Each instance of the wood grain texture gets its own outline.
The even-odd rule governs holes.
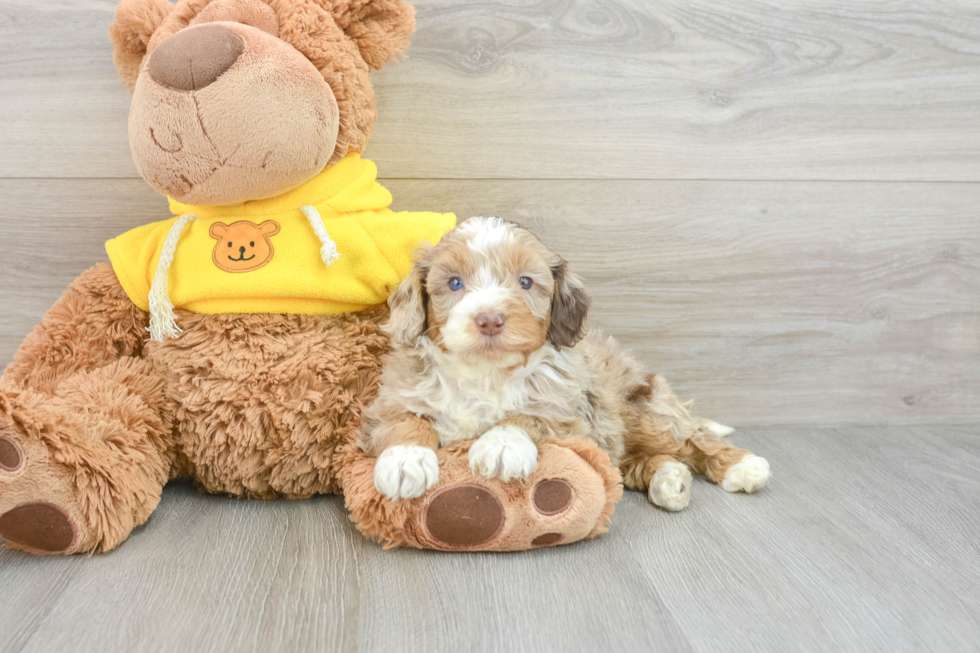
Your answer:
[[[980,8],[974,0],[674,0],[415,0],[420,24],[408,59],[374,76],[381,115],[369,150],[400,207],[508,217],[528,224],[583,275],[596,300],[593,316],[707,414],[735,425],[944,424],[935,427],[743,430],[735,442],[771,459],[774,483],[756,497],[731,496],[698,479],[691,506],[679,515],[657,511],[639,494],[627,492],[608,536],[572,546],[502,556],[382,550],[356,533],[336,496],[301,502],[252,503],[197,495],[189,485],[171,485],[152,520],[110,556],[41,559],[0,551],[0,653],[44,651],[582,651],[974,651],[980,638],[980,428],[959,426],[980,421]],[[107,33],[116,0],[0,0],[0,328],[0,365],[9,361],[21,340],[77,274],[105,256],[101,244],[124,230],[167,216],[165,202],[136,176],[125,133],[130,96],[115,75]]]
[[[972,184],[925,184],[742,182],[613,182],[415,181],[386,181],[396,198],[395,209],[455,210],[462,217],[485,213],[511,218],[531,227],[584,277],[595,302],[591,320],[630,346],[641,360],[670,379],[681,396],[695,398],[699,412],[734,425],[889,423],[967,423],[980,420],[980,238],[976,217],[980,187]],[[0,365],[10,361],[17,346],[77,273],[104,259],[103,241],[132,227],[166,217],[166,203],[140,180],[0,180],[0,224],[19,224],[6,234],[6,255],[0,259]]]
[[[380,114],[370,152],[388,176],[404,178],[854,179],[980,181],[980,5],[973,1],[847,0],[554,0],[487,2],[418,0],[419,28],[406,60],[375,75]],[[0,10],[0,177],[137,177],[128,150],[126,130],[129,95],[116,77],[106,32],[116,3],[110,0],[1,1]]]
[[[973,651],[980,635],[980,484],[974,472],[980,463],[980,428],[890,428],[886,429],[774,430],[735,435],[736,442],[769,457],[775,473],[772,485],[757,496],[729,495],[702,479],[696,479],[691,506],[676,515],[657,510],[639,493],[627,492],[610,533],[592,542],[516,554],[447,554],[409,550],[385,552],[359,535],[347,521],[339,497],[300,502],[245,502],[197,495],[187,484],[169,487],[154,518],[117,551],[106,556],[40,559],[8,551],[0,552],[0,633],[3,653],[61,650],[111,652],[118,651],[512,651],[516,653],[601,651],[769,652],[798,651],[931,651],[947,653]]]

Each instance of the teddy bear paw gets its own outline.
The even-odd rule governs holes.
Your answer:
[[[474,483],[462,483],[448,486],[435,493],[426,506],[423,519],[427,535],[442,548],[463,549],[488,546],[509,530],[507,523],[530,525],[529,532],[521,534],[520,540],[526,539],[519,548],[548,546],[561,543],[567,536],[562,532],[568,525],[568,516],[575,520],[581,515],[565,515],[575,504],[575,492],[571,483],[565,479],[551,478],[541,480],[511,496]]]
[[[477,447],[480,440],[440,451],[442,479],[438,486],[424,496],[408,530],[412,544],[419,547],[446,550],[518,550],[566,544],[589,537],[606,521],[609,496],[605,480],[594,467],[571,449],[553,444],[542,444],[540,458],[536,447],[521,433],[535,456],[520,455],[521,464],[533,465],[520,482],[505,482],[497,478],[485,478],[480,467],[475,474],[471,468],[474,458],[481,461],[483,454]],[[499,461],[499,441],[486,449]]]
[[[74,506],[64,470],[50,461],[46,448],[41,442],[30,442],[10,433],[1,433],[0,438],[0,537],[8,548],[20,549],[35,554],[49,554],[70,553],[78,550],[79,543],[85,539],[79,531],[77,515],[73,519]]]

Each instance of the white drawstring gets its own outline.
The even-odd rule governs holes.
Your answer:
[[[161,342],[168,338],[175,338],[181,330],[177,327],[173,304],[169,297],[168,282],[169,270],[173,261],[177,245],[185,226],[198,217],[194,214],[186,214],[177,219],[171,228],[164,242],[156,272],[151,287],[148,298],[150,318],[150,324],[148,330],[153,341]]]
[[[301,212],[306,216],[322,245],[320,251],[321,257],[324,263],[329,267],[333,266],[334,261],[342,257],[337,250],[336,244],[330,237],[325,227],[321,216],[315,207],[309,205],[305,205],[300,207]]]

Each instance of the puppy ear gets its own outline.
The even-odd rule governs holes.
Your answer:
[[[412,347],[426,331],[428,327],[426,280],[429,265],[425,259],[419,257],[416,261],[410,274],[389,298],[390,318],[383,326],[384,331],[388,334],[394,344]]]
[[[115,23],[110,26],[109,36],[113,46],[113,59],[120,77],[126,86],[132,91],[135,86],[150,39],[175,6],[164,0],[122,0],[115,10]]]
[[[333,4],[331,12],[336,22],[357,45],[363,59],[372,69],[379,70],[387,63],[395,59],[409,45],[411,36],[415,29],[415,12],[413,7],[403,0],[374,0],[367,2],[360,0],[328,0],[328,4]]]
[[[583,335],[586,317],[590,306],[591,300],[586,292],[580,279],[575,275],[569,272],[567,262],[561,259],[559,263],[551,268],[555,286],[550,318],[550,324],[547,336],[550,343],[558,349],[576,344]]]

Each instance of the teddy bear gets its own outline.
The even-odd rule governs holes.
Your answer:
[[[453,213],[393,212],[391,194],[377,182],[375,164],[361,157],[376,119],[375,96],[368,73],[399,57],[414,30],[414,10],[400,0],[121,0],[110,33],[118,75],[134,94],[128,121],[132,157],[143,179],[169,198],[172,217],[142,225],[107,242],[108,261],[81,273],[26,339],[0,379],[0,536],[6,546],[36,554],[104,553],[116,547],[152,515],[169,480],[191,476],[202,491],[252,499],[298,499],[341,492],[359,530],[387,545],[453,550],[515,550],[574,542],[604,532],[622,490],[621,477],[592,443],[555,441],[542,445],[539,468],[526,483],[502,483],[469,470],[466,442],[439,451],[441,482],[417,500],[392,502],[378,494],[371,479],[374,461],[356,447],[362,411],[375,395],[389,343],[384,327],[387,297],[411,269],[413,252],[420,244],[436,242],[456,224]]]

